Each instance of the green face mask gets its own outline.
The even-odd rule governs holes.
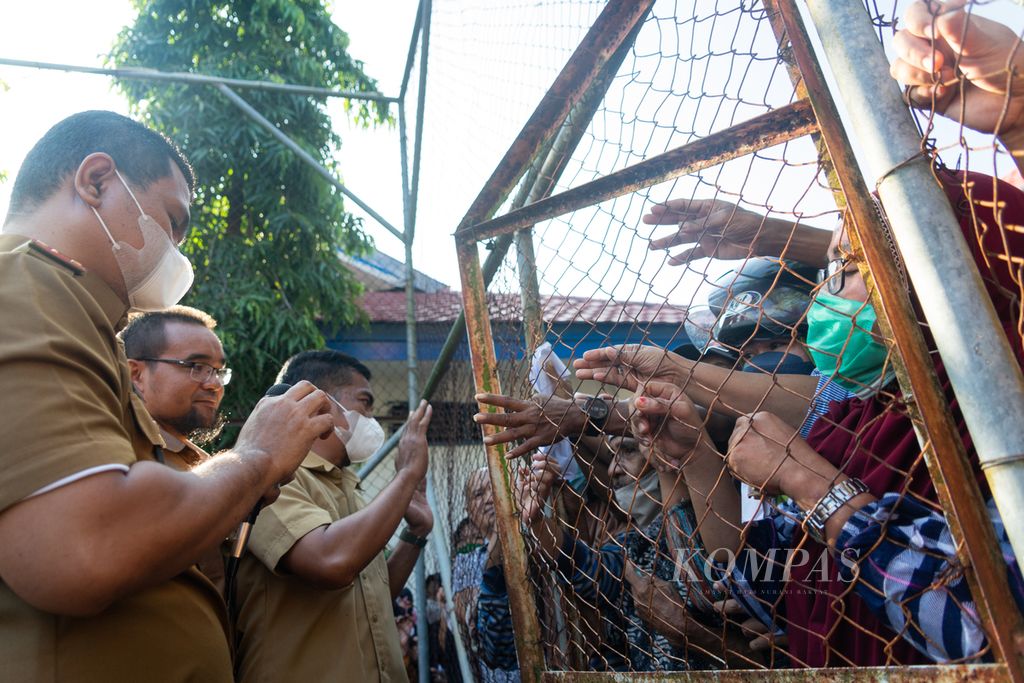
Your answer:
[[[807,312],[808,329],[806,343],[817,368],[823,375],[831,376],[837,384],[859,395],[874,393],[884,382],[884,378],[888,375],[886,362],[888,354],[886,346],[869,332],[875,327],[877,316],[871,304],[843,298],[824,292],[818,292]]]

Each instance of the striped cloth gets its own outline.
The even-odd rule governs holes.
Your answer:
[[[806,439],[817,419],[827,413],[832,402],[844,401],[857,395],[847,390],[831,380],[830,376],[821,374],[817,368],[809,374],[818,377],[818,382],[813,399],[804,422],[799,431],[800,437]]]

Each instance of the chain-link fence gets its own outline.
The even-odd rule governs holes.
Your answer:
[[[452,600],[482,680],[517,674],[534,681],[543,670],[645,672],[852,667],[935,665],[960,665],[973,675],[1021,674],[1014,640],[1020,629],[1021,580],[1012,551],[1002,467],[977,419],[977,403],[1005,399],[965,391],[962,376],[995,363],[1019,398],[1019,370],[1011,357],[957,356],[947,350],[958,325],[985,340],[1007,339],[1014,359],[1022,359],[1020,190],[991,178],[1011,172],[1016,117],[1013,19],[997,12],[1011,3],[947,7],[932,24],[950,74],[937,67],[939,112],[959,118],[987,93],[997,138],[919,114],[924,151],[864,179],[800,13],[792,2],[758,3],[545,3],[517,9],[517,17],[558,15],[561,33],[583,42],[579,51],[481,10],[471,17],[498,31],[486,63],[473,62],[491,88],[512,78],[492,67],[516,41],[542,41],[565,65],[475,201],[456,233],[472,366],[460,355],[435,397],[459,416],[433,451],[433,474],[447,509],[439,512],[464,595]],[[921,258],[907,257],[908,231],[884,184],[917,164],[950,208],[981,278],[976,307],[993,302],[995,326],[962,310],[946,320],[935,312],[953,293],[922,288]],[[895,59],[907,53],[913,16],[899,22],[911,3],[868,7],[875,31]],[[961,46],[979,31],[1003,52],[999,69],[976,67]],[[482,397],[488,458],[465,427],[472,388]],[[932,252],[924,257],[953,282],[959,274]],[[870,195],[876,188],[894,223],[891,230]],[[981,21],[975,10],[1011,27],[1003,31]],[[927,104],[923,86],[907,95],[917,105]],[[487,462],[490,477],[473,474]]]

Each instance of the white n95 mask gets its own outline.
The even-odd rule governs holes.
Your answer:
[[[138,225],[143,237],[143,245],[139,250],[127,242],[115,240],[94,206],[93,211],[112,244],[112,250],[121,272],[131,308],[138,311],[157,311],[166,309],[178,303],[191,287],[194,277],[192,265],[178,249],[166,232],[152,217],[146,214],[120,172],[114,170],[139,210]]]
[[[343,414],[349,426],[348,430],[335,426],[334,432],[345,445],[350,463],[357,464],[369,460],[372,455],[378,451],[385,441],[385,432],[375,418],[365,416],[355,411],[346,410]]]

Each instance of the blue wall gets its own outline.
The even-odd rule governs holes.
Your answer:
[[[645,325],[622,323],[573,323],[552,327],[546,337],[562,360],[581,356],[585,351],[610,345],[633,343],[651,344],[671,348],[688,341],[681,325],[652,323]],[[344,328],[334,334],[328,334],[328,347],[348,353],[364,361],[404,361],[406,357],[405,325],[400,323],[381,323],[363,327]],[[417,331],[417,353],[420,361],[436,361],[450,328],[449,324],[418,324]],[[499,359],[524,358],[522,326],[506,323],[494,323],[493,332]],[[469,361],[468,346],[464,339],[456,352],[455,360]]]

